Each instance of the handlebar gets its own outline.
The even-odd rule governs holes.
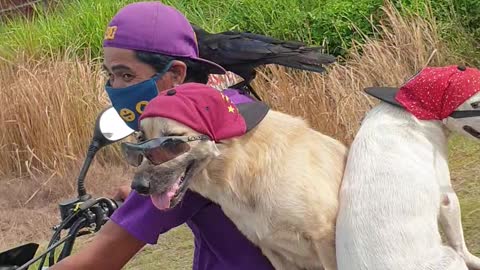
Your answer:
[[[62,222],[53,227],[54,232],[48,245],[47,250],[38,256],[32,259],[18,268],[12,268],[10,269],[23,270],[28,269],[31,265],[39,260],[41,260],[37,270],[45,269],[44,266],[47,255],[49,256],[49,268],[55,264],[55,249],[64,244],[60,254],[57,260],[57,263],[71,254],[76,238],[80,236],[96,232],[106,223],[115,210],[123,204],[123,202],[103,197],[97,199],[92,198],[82,202],[75,200],[71,200],[59,204],[62,218]],[[62,231],[68,229],[67,235],[61,238]]]

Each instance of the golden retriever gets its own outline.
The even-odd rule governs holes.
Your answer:
[[[168,206],[172,207],[181,201],[183,194],[188,188],[219,204],[224,212],[247,238],[260,247],[276,269],[294,270],[299,269],[336,269],[335,242],[335,223],[338,205],[338,195],[347,155],[347,147],[342,143],[311,128],[303,119],[270,109],[261,122],[246,134],[216,143],[210,140],[192,139],[189,151],[157,166],[145,160],[139,166],[134,178],[134,182],[148,182],[150,189],[144,194],[153,196],[170,192]],[[190,138],[200,138],[200,134],[189,127],[174,120],[162,117],[152,117],[143,119],[140,124],[145,140],[174,135],[181,135]]]

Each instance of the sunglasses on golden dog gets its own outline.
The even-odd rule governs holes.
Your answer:
[[[197,136],[176,136],[160,137],[137,143],[122,143],[121,148],[124,156],[129,164],[137,168],[143,161],[145,157],[148,160],[154,165],[159,165],[175,158],[187,152],[191,149],[189,142],[201,140],[212,140],[207,135],[199,135]]]

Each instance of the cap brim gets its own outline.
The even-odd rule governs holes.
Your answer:
[[[236,105],[240,114],[242,115],[246,124],[246,132],[250,131],[252,129],[258,125],[264,118],[268,112],[269,111],[269,107],[263,102],[259,101],[252,101],[254,102],[243,103]]]
[[[396,95],[399,90],[399,88],[391,87],[369,87],[364,89],[365,92],[370,95],[376,98],[388,103],[396,106],[403,107],[395,98]]]
[[[208,73],[213,74],[225,74],[226,72],[226,70],[224,68],[217,64],[211,61],[201,58],[189,58],[192,60],[202,63],[207,69]]]

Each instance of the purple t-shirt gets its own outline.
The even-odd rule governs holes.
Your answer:
[[[237,228],[229,218],[225,216],[220,206],[197,193],[188,190],[183,199],[177,206],[166,211],[159,210],[153,205],[149,196],[141,196],[133,190],[123,205],[112,215],[111,220],[126,230],[136,238],[146,243],[153,244],[157,243],[160,234],[164,233],[173,228],[185,223],[190,227],[194,236],[195,247],[192,270],[243,270],[247,269],[268,270],[274,269],[266,257],[262,254],[261,250],[247,239]],[[252,98],[240,94],[235,90],[227,89],[222,92],[235,104],[250,102]]]

